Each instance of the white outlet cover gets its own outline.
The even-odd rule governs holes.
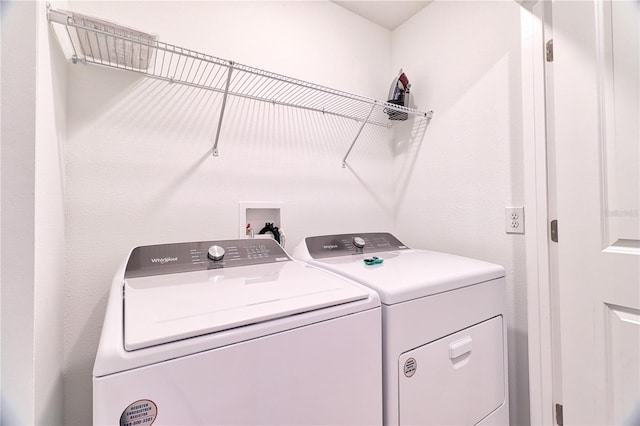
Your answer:
[[[505,207],[505,232],[509,234],[525,234],[525,226],[524,207]]]

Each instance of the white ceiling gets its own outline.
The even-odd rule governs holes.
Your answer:
[[[366,19],[382,26],[390,30],[394,29],[427,5],[432,0],[377,0],[345,1],[333,0],[333,2],[357,14]]]

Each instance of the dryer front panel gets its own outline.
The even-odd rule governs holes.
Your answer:
[[[503,316],[498,316],[417,348],[401,355],[398,364],[400,425],[473,425],[478,423],[502,406],[505,402],[505,387],[503,324]]]

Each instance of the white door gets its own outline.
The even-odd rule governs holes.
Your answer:
[[[640,424],[640,141],[639,122],[640,2],[636,0],[554,1],[552,5],[554,50],[553,69],[554,130],[557,161],[557,207],[559,230],[558,251],[562,365],[562,399],[564,407],[564,424],[580,425],[595,424]]]

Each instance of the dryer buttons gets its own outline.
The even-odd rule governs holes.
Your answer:
[[[404,375],[409,378],[413,376],[415,373],[417,369],[417,361],[413,358],[409,358],[405,361],[404,370]]]

